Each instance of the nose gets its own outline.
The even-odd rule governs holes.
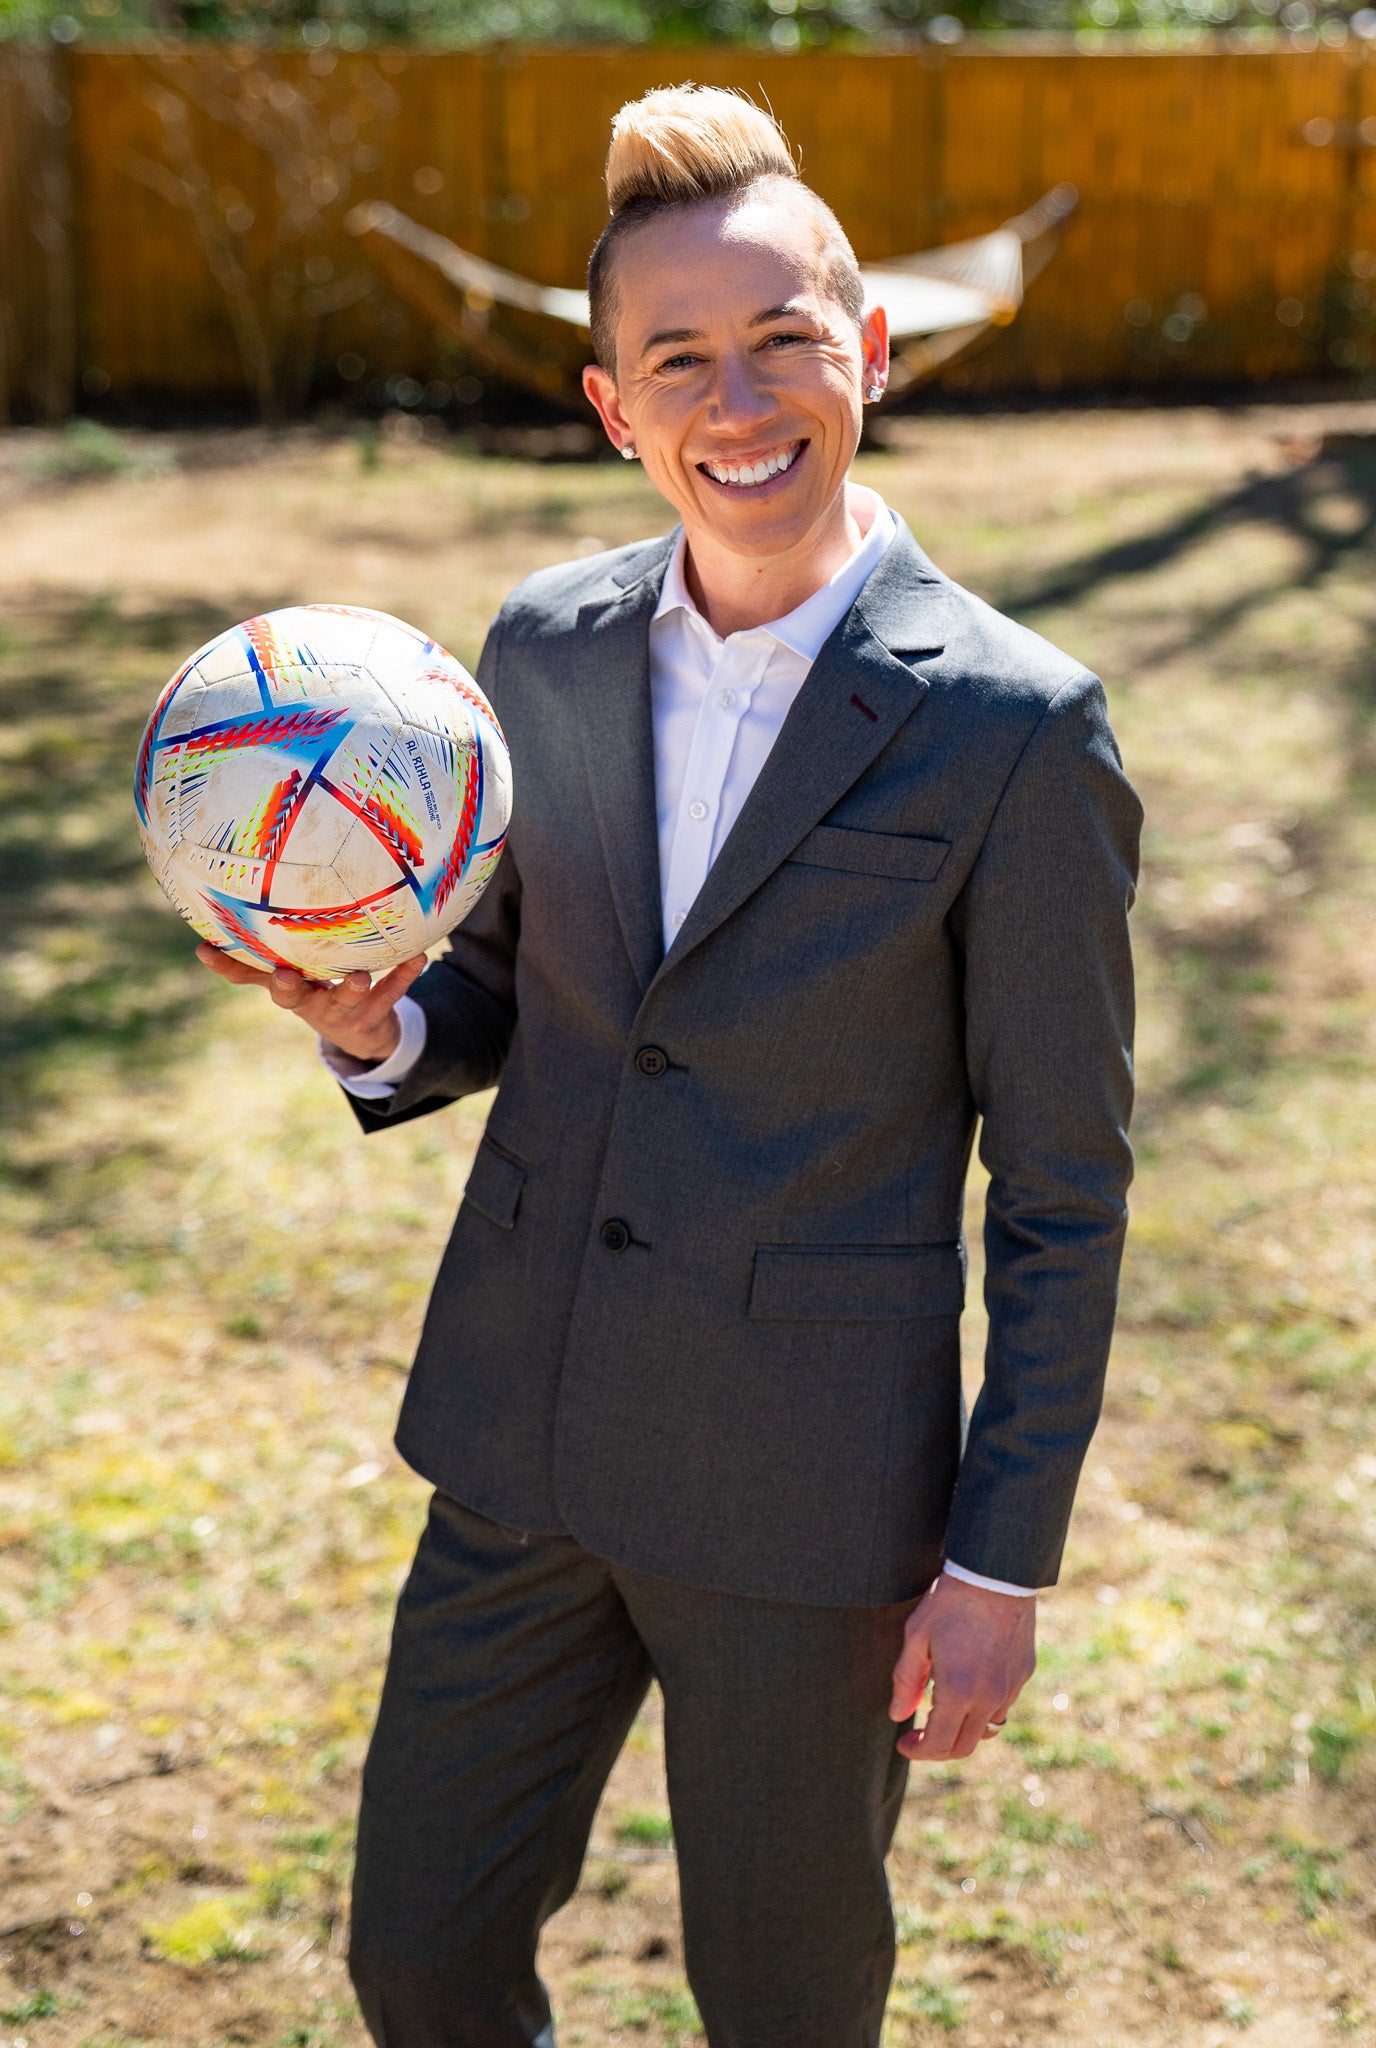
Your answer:
[[[725,352],[719,360],[709,406],[710,421],[715,428],[744,438],[754,433],[776,413],[777,407],[764,366],[753,350],[747,353]]]

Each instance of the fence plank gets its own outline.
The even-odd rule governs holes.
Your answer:
[[[60,419],[70,410],[75,360],[71,195],[68,146],[71,110],[56,52],[0,50],[0,422],[15,418]]]

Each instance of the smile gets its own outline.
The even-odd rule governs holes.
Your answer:
[[[698,465],[699,469],[717,483],[738,489],[757,489],[775,477],[783,474],[791,468],[807,444],[801,440],[782,445],[752,461],[743,463],[703,462]]]

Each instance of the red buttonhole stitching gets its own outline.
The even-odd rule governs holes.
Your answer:
[[[878,722],[878,714],[860,699],[858,695],[853,693],[849,702],[873,722]]]

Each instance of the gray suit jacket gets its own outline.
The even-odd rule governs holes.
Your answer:
[[[1133,1005],[1128,930],[1140,819],[1093,675],[942,576],[903,529],[815,666],[668,956],[662,950],[647,633],[673,541],[665,538],[535,574],[511,594],[493,627],[478,671],[512,746],[516,816],[488,893],[414,990],[428,1017],[427,1047],[385,1113],[356,1104],[365,1128],[380,1128],[501,1082],[424,1322],[396,1441],[411,1466],[461,1502],[507,1525],[571,1534],[609,1560],[707,1588],[815,1604],[879,1604],[915,1595],[949,1552],[970,1569],[1030,1586],[1055,1580],[1080,1464],[1098,1416],[1125,1224]],[[988,1171],[986,1376],[962,1457],[958,1329],[964,1287],[962,1191],[977,1118]]]

